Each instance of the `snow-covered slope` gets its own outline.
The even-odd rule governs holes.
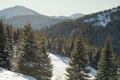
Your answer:
[[[99,14],[95,17],[84,20],[84,22],[92,22],[96,21],[93,25],[103,26],[107,26],[105,25],[111,21],[110,15],[109,14],[111,13],[101,13],[103,14]]]
[[[38,80],[34,78],[33,77],[21,74],[12,72],[4,69],[2,68],[0,68],[0,80]]]
[[[96,26],[106,26],[107,24],[115,19],[118,19],[120,17],[119,12],[120,14],[120,7],[116,8],[115,8],[101,12],[94,14],[91,16],[86,18],[84,21],[85,22],[91,23]],[[114,14],[115,14],[115,15],[114,16]]]
[[[30,9],[26,8],[22,6],[14,6],[16,7],[11,7],[0,11],[0,17],[7,18],[5,19],[11,18],[17,16],[31,15],[40,15],[38,13]]]
[[[80,18],[84,16],[84,14],[80,13],[75,13],[77,14],[73,14],[67,17],[70,17],[68,18],[75,19]]]
[[[62,57],[58,55],[53,55],[55,54],[48,53],[50,58],[51,58],[51,61],[53,65],[53,73],[52,80],[66,80],[65,77],[65,73],[66,73],[65,69],[67,68],[68,64],[69,58],[65,57]]]
[[[65,74],[67,73],[66,70],[66,69],[69,65],[68,64],[70,60],[68,57],[63,57],[59,55],[50,53],[48,53],[50,58],[53,65],[53,73],[52,80],[66,80],[66,78],[67,78]],[[90,77],[91,78],[87,78],[85,79],[92,80],[95,78],[95,77],[97,73],[97,72],[98,71],[93,68],[89,66],[89,67],[86,68],[89,69],[91,71],[89,75]]]

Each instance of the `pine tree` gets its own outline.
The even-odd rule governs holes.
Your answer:
[[[8,49],[9,45],[7,44],[9,44],[7,35],[5,27],[1,19],[0,22],[0,67],[2,67],[8,69],[10,65],[9,60],[9,53]]]
[[[35,37],[38,37],[38,34],[35,33],[37,32],[33,30],[31,26],[31,24],[29,24],[25,25],[25,26],[23,38],[23,41],[21,37],[19,41],[18,39],[18,44],[21,44],[17,46],[19,47],[18,48],[17,55],[19,59],[18,61],[19,63],[17,64],[15,69],[18,70],[16,71],[24,74],[30,75],[34,77],[38,80],[50,80],[50,79],[52,75],[52,70],[51,72],[52,67],[50,63],[50,59],[48,58],[47,49],[46,42],[45,44],[46,40],[45,39],[41,41],[37,38]],[[21,39],[23,42],[19,42]],[[24,46],[23,44],[24,43]]]
[[[112,45],[110,36],[108,36],[105,43],[103,50],[102,48],[102,53],[100,59],[98,67],[98,74],[96,80],[118,80],[117,77],[117,66],[116,62],[115,53],[114,53]]]
[[[52,67],[50,58],[49,57],[48,58],[49,54],[47,54],[47,42],[45,38],[43,37],[41,37],[41,41],[40,42],[37,56],[39,58],[37,58],[39,62],[40,65],[38,67],[40,68],[38,69],[40,72],[40,76],[37,76],[40,78],[37,80],[51,80],[52,74]]]
[[[58,38],[57,42],[58,40],[57,45],[57,54],[63,55],[62,54],[62,38]]]
[[[73,51],[74,47],[74,40],[72,38],[71,44],[69,48],[68,53],[67,55],[70,56],[72,51]]]
[[[20,53],[17,54],[21,54],[20,55],[19,59],[20,57],[19,62],[21,63],[18,64],[19,68],[19,71],[24,74],[28,74],[29,75],[34,76],[33,71],[35,72],[34,67],[36,63],[36,46],[37,48],[36,44],[35,40],[36,42],[34,35],[34,33],[32,29],[31,24],[26,24],[25,26],[24,33],[25,35],[23,37],[24,41],[23,39],[24,43],[23,41],[24,45],[22,45],[22,44],[17,46]]]
[[[13,33],[14,33],[13,29],[11,25],[6,25],[6,32],[5,45],[5,51],[6,49],[5,53],[8,54],[8,58],[9,64],[8,69],[11,69],[12,64],[12,60],[13,50]]]
[[[23,35],[24,37],[23,30],[22,29],[18,31],[22,32],[21,33],[21,35],[16,37],[19,37],[17,39],[17,43],[15,43],[16,50],[14,50],[14,52],[12,56],[12,60],[13,64],[12,65],[11,70],[15,72],[20,72],[18,73],[22,72],[22,67],[23,63],[21,61],[23,60],[24,56],[23,55],[25,54],[24,49],[25,44],[24,39]],[[17,30],[16,34],[18,32]]]
[[[68,75],[67,73],[68,80],[84,80],[85,75],[83,74],[86,73],[86,69],[85,69],[88,64],[88,59],[85,47],[81,38],[79,38],[77,42],[77,44],[75,48],[72,53],[71,58],[69,65],[71,67],[67,68]]]

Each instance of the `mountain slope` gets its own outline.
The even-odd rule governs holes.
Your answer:
[[[25,15],[23,16],[18,16],[8,19],[5,20],[5,24],[6,23],[14,25],[12,26],[16,28],[17,27],[23,28],[26,23],[26,22],[30,22],[33,28],[37,29],[41,29],[39,28],[49,26],[63,21],[66,19],[58,19],[50,18],[46,16],[34,15]]]
[[[50,27],[49,28],[47,32],[49,36],[53,36],[55,37],[60,36],[68,38],[72,36],[74,34],[76,37],[80,32],[83,35],[84,39],[89,40],[91,44],[93,44],[95,46],[100,47],[98,46],[103,46],[105,40],[107,35],[110,34],[112,39],[112,42],[113,46],[117,53],[120,53],[120,41],[119,43],[120,37],[120,6],[117,7],[112,9],[111,9],[99,12],[92,14],[86,15],[81,18],[71,21],[67,21],[60,23],[54,25]]]
[[[0,80],[36,80],[36,79],[30,76],[25,75],[17,73],[16,73],[3,69],[4,68],[0,68]]]
[[[119,14],[120,10],[120,7],[116,8],[115,8],[108,10],[106,10],[102,12],[97,13],[87,17],[86,18],[84,21],[84,22],[91,23],[95,26],[103,26],[104,27],[105,26],[110,22],[116,19],[119,19],[120,17],[120,12]]]

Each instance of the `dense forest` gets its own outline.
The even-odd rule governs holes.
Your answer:
[[[86,40],[86,39],[90,41],[91,44],[97,47],[103,46],[105,42],[105,40],[108,34],[110,34],[112,39],[112,44],[114,48],[117,53],[120,53],[120,40],[119,42],[120,36],[120,7],[118,6],[119,7],[115,8],[99,12],[83,16],[83,17],[76,20],[65,21],[61,23],[56,24],[52,26],[44,28],[42,31],[46,32],[48,36],[56,37],[58,36],[68,38],[72,37],[73,33],[76,37],[80,32],[82,34],[84,39]],[[111,21],[109,22],[108,23],[110,17]],[[101,17],[104,17],[102,20]],[[89,20],[94,20],[92,21]]]

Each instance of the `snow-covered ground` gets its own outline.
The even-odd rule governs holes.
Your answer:
[[[66,70],[65,69],[67,68],[68,64],[69,58],[65,57],[62,57],[56,54],[56,55],[49,53],[48,52],[50,59],[51,57],[51,61],[53,65],[53,73],[52,80],[66,80],[65,77]]]
[[[53,65],[53,73],[52,80],[66,80],[66,74],[65,76],[66,72],[66,69],[69,65],[68,64],[70,60],[68,57],[63,57],[59,55],[56,54],[48,53],[51,60],[51,62]],[[38,80],[34,78],[33,77],[21,74],[9,71],[2,68],[0,68],[0,80]],[[91,70],[91,71],[89,75],[90,75],[90,78],[87,78],[85,79],[92,80],[96,77],[93,76],[96,76],[97,72],[98,71],[93,68],[89,66],[86,68]]]
[[[50,53],[48,53],[50,58],[51,58],[51,62],[53,65],[53,73],[52,80],[66,80],[66,75],[65,77],[66,71],[67,66],[68,68],[68,64],[70,60],[68,57],[63,57],[59,55]],[[97,72],[98,71],[93,68],[89,66],[86,68],[89,69],[91,71],[89,75],[90,75],[90,78],[87,78],[85,79],[92,80],[96,77],[93,76],[96,76]]]
[[[0,80],[38,80],[34,78],[33,77],[21,74],[12,72],[4,69],[2,68],[0,68]]]

